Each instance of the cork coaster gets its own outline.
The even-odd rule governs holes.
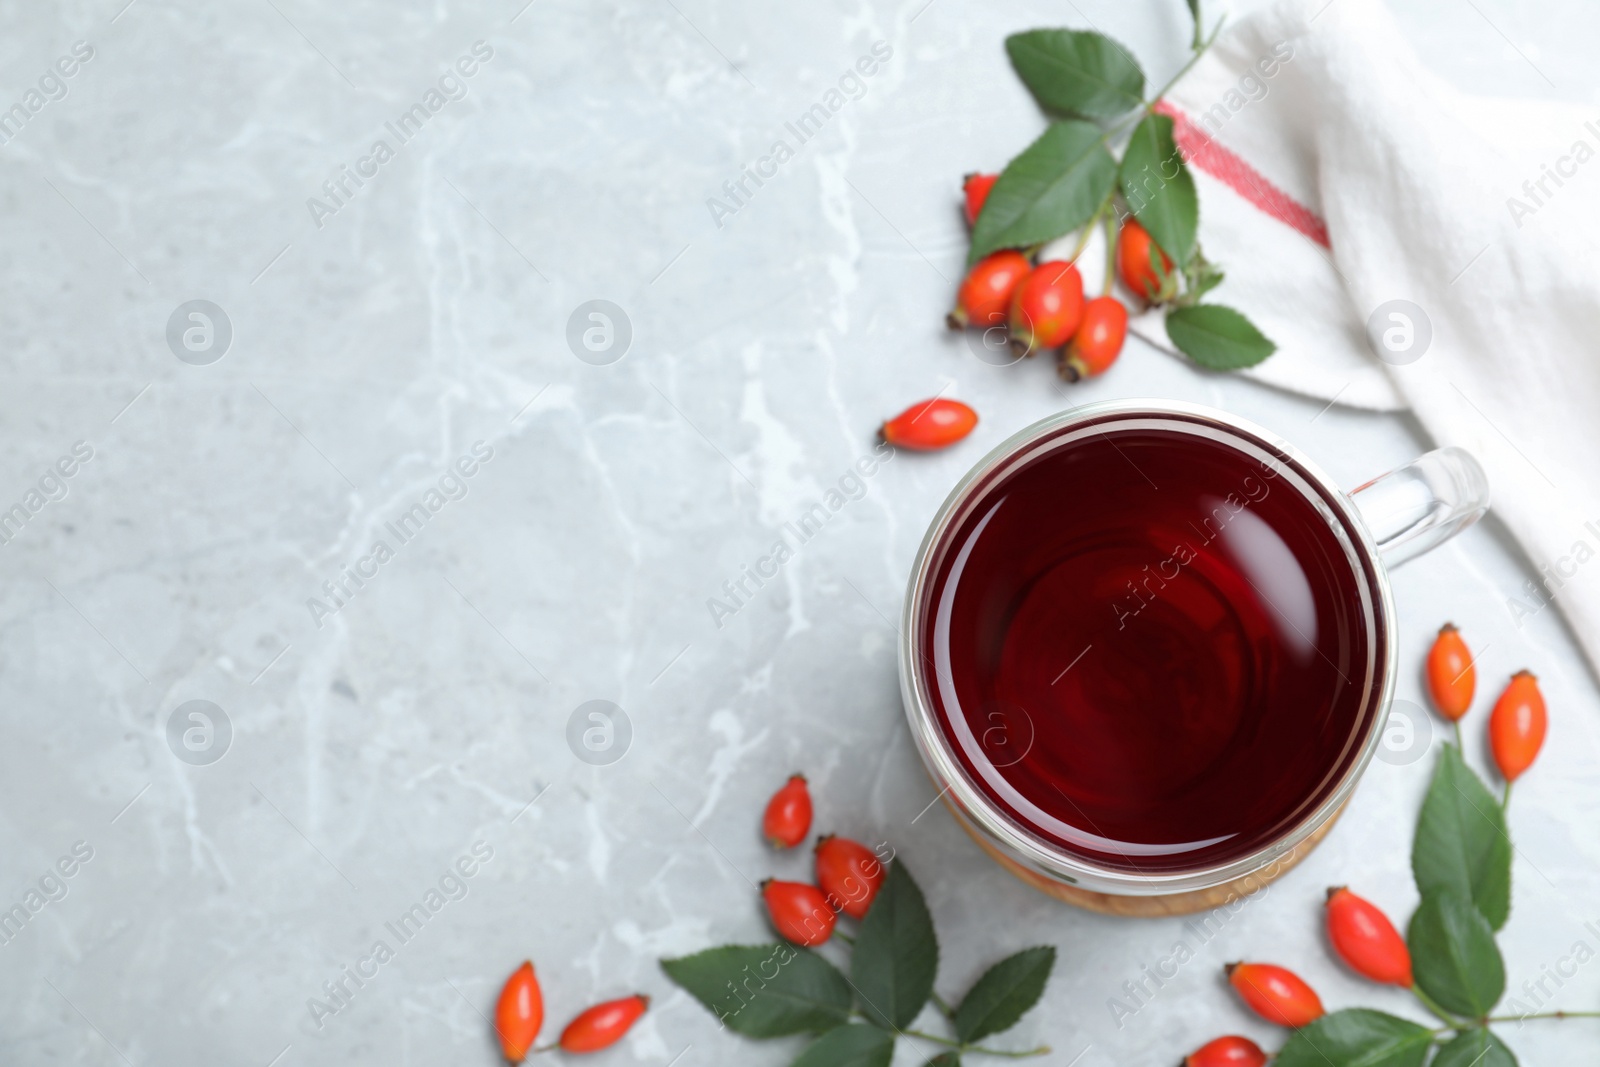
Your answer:
[[[1113,895],[1087,890],[1051,879],[1022,865],[1004,854],[971,825],[947,797],[944,801],[956,816],[956,820],[988,855],[1020,880],[1047,895],[1074,906],[1104,914],[1128,917],[1153,917],[1187,915],[1223,907],[1262,888],[1298,864],[1331,829],[1344,809],[1342,805],[1325,823],[1299,844],[1258,871],[1207,889],[1148,896]]]

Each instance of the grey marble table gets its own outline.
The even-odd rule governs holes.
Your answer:
[[[1115,921],[1054,904],[998,871],[936,807],[898,707],[894,623],[907,567],[928,519],[964,467],[1011,431],[1064,406],[1047,366],[987,367],[940,325],[965,248],[953,189],[963,171],[998,166],[1039,128],[999,44],[1018,27],[1091,23],[1127,42],[1157,79],[1183,62],[1188,18],[1180,2],[989,5],[951,0],[780,6],[665,0],[312,4],[301,0],[77,0],[0,6],[0,107],[23,106],[0,144],[0,509],[24,508],[0,547],[0,906],[28,911],[0,945],[0,1059],[9,1064],[191,1065],[496,1063],[484,1016],[511,966],[531,955],[544,978],[553,1026],[590,1001],[642,989],[656,1006],[608,1063],[785,1064],[797,1043],[744,1044],[664,980],[657,958],[767,934],[749,880],[804,870],[760,844],[754,812],[791,769],[812,776],[822,829],[892,841],[924,885],[944,940],[939,988],[955,995],[991,960],[1032,942],[1059,946],[1059,973],[1015,1040],[1054,1045],[1053,1064],[1161,1064],[1226,1029],[1271,1037],[1226,995],[1219,964],[1261,954],[1303,965],[1331,1003],[1405,1007],[1328,964],[1316,923],[1323,886],[1349,882],[1403,916],[1415,903],[1405,853],[1430,761],[1374,765],[1339,827],[1304,866],[1255,900],[1127,1018],[1110,1007],[1189,935],[1181,921]],[[1517,903],[1505,937],[1514,992],[1600,936],[1596,686],[1554,612],[1516,624],[1505,606],[1529,574],[1494,520],[1395,575],[1406,664],[1416,664],[1440,621],[1454,618],[1482,649],[1484,685],[1523,665],[1539,672],[1554,710],[1553,741],[1514,805]],[[1594,101],[1593,4],[1406,0],[1400,21],[1430,64],[1460,85]],[[1133,341],[1113,374],[1072,391],[1074,402],[1143,394],[1216,404],[1278,430],[1351,485],[1427,447],[1407,418],[1354,413],[1202,372]],[[950,453],[888,462],[773,579],[717,620],[706,607],[866,453],[883,416],[948,387],[984,414],[973,439]],[[864,56],[859,93],[734,203],[726,189]],[[567,742],[574,709],[598,699],[626,710],[627,754],[608,766],[581,762]],[[1596,1041],[1591,1023],[1529,1024],[1508,1036],[1530,1064],[1564,1063]],[[311,1006],[379,941],[394,952],[335,1012]],[[1582,966],[1559,993],[1566,1006],[1600,1007],[1600,967]],[[388,927],[432,892],[440,907],[402,941]],[[594,300],[613,304],[613,335],[583,337]],[[897,1064],[921,1063],[929,1050],[902,1043]],[[1424,699],[1409,665],[1400,696]],[[1481,716],[1466,746],[1481,761]]]

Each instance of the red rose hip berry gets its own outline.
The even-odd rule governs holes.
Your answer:
[[[830,904],[858,920],[865,917],[886,875],[885,868],[876,855],[864,845],[850,839],[829,835],[819,840],[815,849],[815,869],[817,885],[825,894]]]
[[[951,329],[959,329],[970,325],[985,328],[1004,324],[1015,291],[1028,275],[1031,267],[1026,256],[1014,250],[1003,250],[987,256],[972,267],[959,287],[957,305],[946,318]]]
[[[1412,963],[1406,942],[1385,914],[1373,904],[1342,887],[1329,889],[1326,904],[1327,932],[1336,953],[1353,970],[1372,981],[1408,988],[1413,984]]]
[[[1074,263],[1063,261],[1050,261],[1038,265],[1016,289],[1009,312],[1009,329],[1012,347],[1026,356],[1042,349],[1056,349],[1066,344],[1078,329],[1084,313],[1083,280]]]
[[[1428,654],[1426,664],[1426,678],[1431,699],[1439,713],[1450,721],[1459,721],[1469,708],[1475,691],[1475,669],[1470,651],[1455,626],[1447,623],[1440,630]]]
[[[1320,998],[1305,982],[1292,972],[1282,967],[1270,964],[1240,962],[1227,965],[1225,969],[1229,981],[1249,1007],[1267,1021],[1293,1028],[1304,1026],[1321,1017],[1324,1011]]]
[[[785,849],[795,847],[806,837],[812,823],[813,807],[806,780],[803,775],[795,774],[770,799],[763,816],[763,835],[774,848]]]
[[[1547,714],[1545,702],[1535,676],[1526,669],[1514,675],[1498,699],[1491,714],[1489,728],[1492,755],[1504,778],[1509,782],[1513,781],[1530,767],[1541,749],[1547,730]]]
[[[944,448],[966,437],[978,423],[978,415],[972,408],[958,401],[937,398],[915,404],[883,424],[880,430],[881,439],[896,447],[921,451],[930,451]]]
[[[503,988],[496,1008],[494,1025],[505,1057],[511,1063],[521,1063],[532,1048],[540,1030],[544,1016],[542,993],[531,962],[525,961],[508,979]]]
[[[617,1043],[649,1007],[649,997],[636,995],[599,1004],[585,1010],[572,1020],[561,1034],[558,1046],[566,1052],[579,1053],[598,1051]]]
[[[1171,298],[1176,289],[1176,278],[1172,273],[1172,262],[1137,221],[1130,219],[1122,225],[1117,242],[1117,259],[1119,273],[1125,285],[1133,292],[1154,304]],[[1158,257],[1162,269],[1158,272],[1155,264]]]
[[[1124,305],[1113,296],[1101,296],[1088,301],[1084,308],[1080,324],[1068,348],[1063,352],[1059,368],[1060,376],[1071,383],[1104,373],[1117,359],[1126,338],[1128,314]]]
[[[1189,1055],[1184,1061],[1183,1067],[1263,1067],[1268,1058],[1261,1048],[1248,1038],[1235,1035],[1216,1038]]]
[[[803,883],[768,880],[761,885],[761,891],[774,927],[781,936],[798,945],[812,947],[824,943],[831,937],[836,921],[836,916],[822,891],[815,886]]]
[[[964,213],[969,226],[975,225],[977,219],[992,187],[998,178],[995,174],[972,173],[965,176],[963,182],[964,202]]]

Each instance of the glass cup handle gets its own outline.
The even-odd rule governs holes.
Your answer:
[[[1490,505],[1489,485],[1484,471],[1472,455],[1459,447],[1450,446],[1431,451],[1405,466],[1384,474],[1349,493],[1366,523],[1386,564],[1391,567],[1427,552],[1477,521]]]

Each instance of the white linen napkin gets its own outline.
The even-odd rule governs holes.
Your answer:
[[[1593,668],[1600,674],[1600,254],[1600,109],[1545,102],[1496,100],[1465,95],[1424,70],[1380,0],[1286,0],[1230,26],[1165,101],[1200,191],[1202,245],[1228,276],[1211,298],[1241,309],[1279,344],[1279,352],[1248,374],[1270,384],[1343,404],[1383,410],[1410,407],[1437,444],[1463,446],[1484,464],[1497,512],[1543,576],[1507,606],[1518,621],[1552,601],[1565,613]],[[1392,347],[1381,361],[1367,341],[1367,323],[1376,313]],[[1140,317],[1140,335],[1165,341],[1160,321]]]

